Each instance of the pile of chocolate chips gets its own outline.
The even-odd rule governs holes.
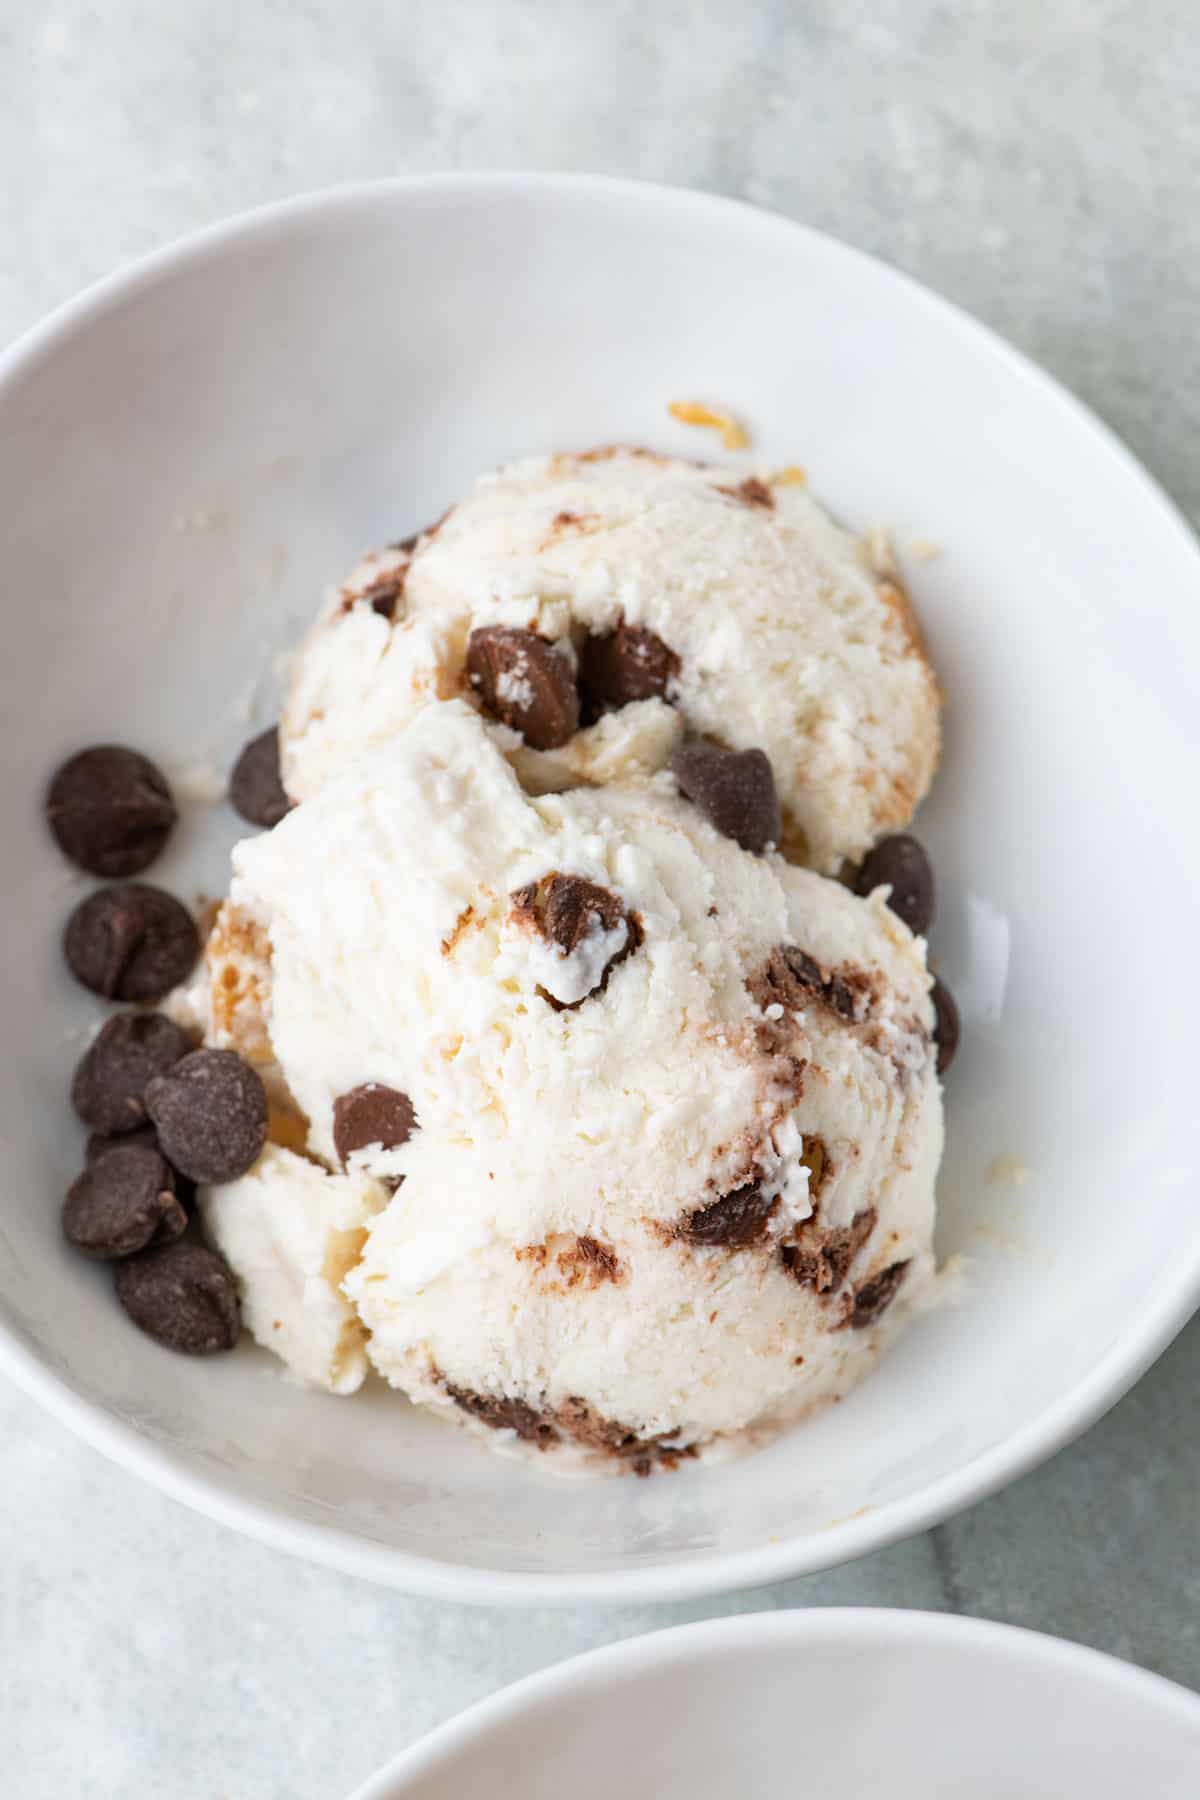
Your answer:
[[[194,1207],[196,1183],[231,1182],[252,1166],[266,1142],[269,1109],[257,1072],[232,1051],[197,1049],[185,1029],[152,1007],[191,973],[201,947],[190,911],[163,889],[135,880],[161,853],[178,819],[167,779],[147,757],[125,747],[99,744],[74,755],[55,772],[46,797],[46,818],[59,847],[76,866],[115,884],[98,888],[73,909],[63,935],[64,956],[75,979],[104,998],[144,1010],[119,1012],[105,1023],[74,1072],[71,1104],[89,1132],[84,1169],[69,1188],[62,1210],[63,1235],[83,1255],[116,1265],[116,1296],[134,1323],[164,1346],[191,1355],[231,1349],[240,1334],[240,1310],[235,1277],[224,1258],[201,1240]],[[230,795],[239,813],[254,825],[273,826],[290,807],[280,779],[277,732],[273,729],[246,746],[233,772]]]

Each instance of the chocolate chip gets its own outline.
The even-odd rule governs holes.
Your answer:
[[[264,1086],[257,1072],[231,1050],[201,1049],[186,1056],[167,1073],[149,1082],[145,1096],[146,1109],[157,1130],[162,1151],[173,1165],[194,1181],[211,1184],[233,1181],[246,1172],[257,1159],[267,1138],[268,1104]]]
[[[859,871],[855,885],[857,894],[866,896],[882,885],[890,885],[889,907],[917,936],[927,935],[935,914],[936,892],[933,870],[925,851],[916,839],[905,833],[883,838],[866,857]]]
[[[355,604],[365,603],[377,615],[390,622],[396,618],[404,595],[407,575],[407,566],[380,576],[357,596]]]
[[[700,808],[717,830],[756,855],[781,838],[782,822],[771,765],[764,752],[756,748],[733,753],[699,740],[679,746],[669,764],[683,794]]]
[[[197,928],[188,910],[171,895],[148,884],[130,883],[96,891],[76,907],[68,919],[63,940],[65,958],[73,975],[85,986],[108,999],[144,1005],[159,1000],[189,974],[201,949]]]
[[[416,1114],[411,1102],[405,1093],[379,1083],[366,1083],[335,1099],[333,1132],[335,1148],[343,1167],[353,1152],[375,1146],[385,1150],[397,1148],[407,1142],[416,1127]]]
[[[113,1148],[133,1145],[146,1146],[157,1151],[158,1147],[157,1135],[153,1126],[147,1123],[120,1137],[91,1131],[85,1145],[85,1163],[88,1167],[96,1160]]]
[[[874,1231],[878,1218],[876,1209],[871,1207],[857,1214],[848,1227],[822,1228],[815,1215],[800,1228],[793,1243],[784,1246],[781,1253],[783,1264],[799,1285],[811,1288],[820,1296],[836,1290],[844,1281],[852,1263]]]
[[[151,1248],[119,1264],[116,1275],[116,1295],[129,1316],[140,1329],[165,1347],[185,1354],[202,1355],[233,1349],[240,1331],[240,1309],[235,1278],[223,1256],[196,1242],[183,1241],[160,1248]]]
[[[513,1431],[521,1439],[544,1447],[557,1440],[558,1435],[548,1416],[539,1412],[523,1401],[512,1397],[494,1396],[463,1388],[447,1382],[444,1388],[450,1399],[464,1411],[493,1429]]]
[[[959,1045],[961,1028],[958,1007],[950,990],[940,978],[935,978],[931,996],[935,1012],[934,1036],[937,1046],[937,1072],[939,1076],[946,1073],[954,1059]]]
[[[570,664],[548,641],[529,631],[497,626],[475,629],[469,637],[466,660],[467,673],[487,712],[524,736],[526,743],[534,749],[549,750],[567,743],[579,723],[579,701]]]
[[[620,708],[629,703],[664,695],[681,669],[680,659],[655,632],[646,627],[621,623],[608,634],[588,636],[580,656],[579,685],[590,713],[594,715],[605,707]]]
[[[676,1229],[676,1236],[691,1244],[740,1250],[761,1241],[766,1232],[768,1221],[779,1205],[778,1196],[768,1199],[757,1184],[748,1184],[685,1216]]]
[[[873,1325],[892,1302],[903,1280],[909,1264],[906,1260],[892,1264],[855,1292],[852,1309],[843,1324],[851,1329],[860,1330]]]
[[[610,890],[576,875],[554,872],[511,894],[514,916],[531,924],[546,941],[555,944],[567,957],[597,930],[611,933],[623,922],[627,928],[623,945],[608,961],[595,985],[577,1001],[563,1002],[539,987],[539,993],[557,1010],[573,1010],[589,997],[605,990],[612,970],[641,945],[642,937],[641,921],[628,912],[620,898]]]
[[[71,1100],[80,1119],[94,1133],[109,1137],[131,1133],[146,1125],[145,1090],[150,1081],[173,1067],[194,1048],[188,1034],[172,1020],[159,1013],[125,1013],[108,1020],[76,1068],[71,1087]]]
[[[69,1242],[83,1253],[99,1260],[112,1260],[135,1253],[155,1242],[166,1243],[180,1236],[187,1226],[187,1213],[175,1193],[171,1170],[157,1150],[142,1144],[115,1145],[86,1168],[68,1191],[62,1215],[64,1233]]]
[[[89,1168],[112,1149],[134,1145],[145,1146],[161,1154],[156,1129],[147,1123],[120,1137],[93,1132],[88,1137],[85,1148],[85,1165]],[[195,1205],[196,1184],[168,1163],[176,1196],[182,1206],[190,1211]],[[183,1055],[193,1048],[189,1040],[186,1044]]]
[[[102,745],[80,751],[61,766],[52,779],[46,801],[46,815],[53,834],[67,858],[91,873],[111,879],[141,873],[158,856],[178,816],[169,787],[160,769],[139,753],[121,746]]]
[[[284,789],[280,772],[278,728],[272,727],[247,743],[235,764],[230,783],[230,799],[237,812],[250,823],[269,829],[278,823],[291,809],[292,804]]]

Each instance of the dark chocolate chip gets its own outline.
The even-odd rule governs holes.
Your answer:
[[[88,1167],[96,1160],[113,1148],[134,1145],[145,1146],[157,1151],[158,1147],[157,1135],[153,1126],[147,1123],[120,1137],[95,1131],[90,1133],[85,1146],[85,1163]]]
[[[874,1324],[895,1298],[909,1265],[907,1259],[891,1265],[854,1293],[852,1309],[844,1323],[851,1329],[862,1330]]]
[[[189,912],[177,899],[160,889],[138,882],[98,890],[77,906],[68,919],[63,940],[65,958],[73,975],[86,987],[108,999],[137,1004],[154,1003],[188,976],[200,951],[198,930]]]
[[[411,1102],[405,1093],[379,1083],[366,1083],[335,1099],[333,1132],[335,1148],[343,1167],[353,1152],[375,1146],[386,1150],[396,1148],[406,1143],[416,1128],[416,1114]]]
[[[764,752],[756,748],[733,753],[701,740],[680,745],[671,758],[671,769],[683,794],[700,808],[717,830],[756,855],[780,840],[782,822],[771,765]]]
[[[595,930],[613,931],[623,922],[626,926],[625,944],[610,958],[595,986],[577,1002],[562,1002],[541,988],[539,992],[557,1010],[573,1010],[594,994],[604,991],[613,969],[639,947],[643,937],[639,920],[628,912],[620,898],[610,890],[576,875],[554,872],[510,895],[515,916],[529,922],[546,941],[556,944],[567,957]]]
[[[769,1219],[778,1207],[778,1197],[767,1198],[758,1185],[752,1182],[685,1216],[678,1226],[676,1235],[684,1241],[698,1245],[739,1250],[763,1240]]]
[[[954,1059],[959,1045],[961,1029],[958,1007],[950,990],[940,978],[935,978],[931,996],[935,1012],[934,1036],[937,1046],[937,1072],[939,1076],[946,1073]]]
[[[237,812],[248,822],[266,828],[274,827],[287,813],[292,804],[283,786],[280,770],[278,727],[272,727],[246,744],[235,764],[230,783],[230,799]]]
[[[598,713],[603,707],[620,708],[632,702],[665,695],[681,668],[679,657],[651,629],[622,622],[612,632],[587,638],[580,656],[579,685],[591,713]]]
[[[85,1164],[88,1168],[114,1148],[135,1145],[146,1146],[161,1154],[157,1133],[153,1125],[147,1123],[120,1137],[93,1132],[89,1135],[85,1148]],[[190,1211],[194,1206],[196,1195],[196,1184],[169,1164],[175,1193],[181,1205]],[[183,1052],[185,1054],[193,1047],[189,1040]]]
[[[407,575],[407,565],[379,576],[371,585],[355,596],[354,605],[366,604],[377,615],[390,622],[394,621],[399,614],[405,590]]]
[[[887,905],[918,936],[927,935],[935,914],[936,892],[933,870],[924,849],[916,839],[905,833],[883,838],[866,857],[859,871],[855,885],[857,894],[865,896],[884,884],[891,887]]]
[[[493,1429],[514,1431],[522,1440],[544,1446],[557,1441],[558,1434],[547,1415],[540,1413],[523,1401],[510,1397],[489,1395],[460,1387],[447,1382],[444,1387],[448,1395],[461,1409]]]
[[[235,1278],[225,1259],[212,1249],[186,1240],[147,1250],[120,1263],[116,1273],[116,1295],[129,1316],[140,1329],[165,1347],[185,1354],[202,1355],[233,1349],[240,1331],[240,1308]]]
[[[174,1190],[172,1172],[158,1151],[144,1144],[116,1144],[86,1168],[68,1191],[62,1217],[64,1233],[69,1242],[83,1253],[99,1260],[113,1260],[143,1250],[152,1243],[167,1243],[180,1236],[187,1226],[187,1214]]]
[[[879,1216],[873,1206],[856,1215],[848,1227],[824,1228],[818,1224],[816,1215],[801,1228],[794,1243],[785,1246],[781,1253],[784,1266],[799,1285],[812,1288],[819,1296],[836,1290],[844,1281],[852,1263],[875,1229]]]
[[[258,1158],[267,1137],[269,1103],[259,1074],[232,1050],[201,1049],[186,1056],[167,1073],[149,1082],[145,1096],[146,1111],[157,1128],[161,1149],[171,1163],[185,1175],[200,1183],[229,1183],[244,1174]]]
[[[120,746],[102,745],[80,751],[61,766],[52,779],[46,801],[46,815],[54,837],[70,860],[89,872],[107,878],[122,878],[141,872],[157,858],[178,816],[170,790],[162,771],[140,753]]]
[[[524,736],[527,745],[545,751],[565,745],[579,725],[579,700],[570,664],[548,641],[529,631],[497,626],[473,630],[467,644],[466,671],[487,712]]]
[[[76,1068],[70,1094],[76,1113],[92,1132],[106,1137],[123,1136],[146,1126],[145,1088],[152,1079],[165,1073],[191,1051],[194,1045],[186,1032],[172,1020],[159,1013],[125,1013],[108,1020]]]

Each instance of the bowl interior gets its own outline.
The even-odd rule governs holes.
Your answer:
[[[660,1800],[797,1800],[858,1800],[876,1793],[898,1800],[1062,1800],[1067,1794],[1114,1800],[1145,1790],[1160,1800],[1184,1800],[1193,1793],[1200,1760],[1200,1700],[1117,1662],[1057,1641],[972,1621],[898,1613],[818,1611],[726,1621],[668,1632],[592,1655],[519,1685],[437,1732],[362,1790],[354,1800],[559,1800],[605,1800],[628,1790]]]
[[[814,1566],[854,1547],[902,1529],[934,1494],[947,1505],[1061,1436],[1155,1351],[1195,1295],[1200,1256],[1191,1170],[1194,834],[1182,828],[1197,785],[1197,552],[1155,490],[1087,416],[975,328],[892,273],[782,222],[701,198],[613,184],[516,180],[404,184],[298,206],[212,236],[84,306],[9,363],[0,385],[0,510],[9,648],[0,665],[8,924],[0,957],[7,1044],[0,1103],[6,1174],[0,1228],[0,1311],[20,1368],[96,1437],[203,1504],[384,1577],[483,1593],[498,1572],[565,1593],[580,1579],[702,1586],[731,1555],[741,1576]],[[815,489],[848,523],[890,523],[945,688],[947,733],[942,774],[918,824],[939,867],[941,902],[933,953],[961,1000],[966,1040],[950,1080],[939,1248],[965,1260],[959,1297],[915,1325],[890,1359],[850,1400],[753,1459],[645,1482],[570,1483],[494,1458],[380,1390],[338,1401],[290,1387],[259,1352],[198,1364],[159,1350],[126,1325],[104,1271],[75,1260],[58,1241],[57,1204],[81,1157],[66,1082],[98,1011],[60,968],[60,922],[87,885],[59,860],[39,817],[45,778],[62,755],[91,740],[128,740],[173,770],[228,765],[245,737],[275,716],[274,664],[357,553],[435,518],[479,469],[519,453],[621,439],[700,456],[719,447],[666,415],[678,397],[725,403],[748,421],[763,464],[803,463]],[[187,896],[218,893],[238,824],[227,807],[194,803],[155,879]],[[932,562],[908,553],[918,539],[942,546]]]

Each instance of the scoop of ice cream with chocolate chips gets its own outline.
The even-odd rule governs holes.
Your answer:
[[[781,806],[782,845],[790,858],[827,872],[863,855],[883,832],[904,827],[928,787],[939,755],[939,701],[912,614],[897,581],[876,572],[862,543],[836,525],[802,487],[629,449],[530,459],[484,477],[435,529],[366,560],[333,595],[297,660],[280,734],[284,779],[293,798],[308,799],[366,749],[383,746],[428,700],[466,694],[491,722],[528,788],[541,791],[626,778],[663,766],[687,734],[735,751],[760,750],[773,768]]]
[[[600,1468],[647,1469],[778,1428],[849,1387],[928,1289],[941,1116],[924,948],[876,894],[867,898],[738,842],[736,795],[764,835],[762,783],[752,770],[721,788],[722,830],[702,770],[695,799],[667,770],[632,783],[529,794],[477,711],[462,698],[427,707],[262,835],[239,845],[224,932],[233,960],[224,1028],[253,1033],[307,1127],[303,1158],[269,1147],[253,1175],[201,1203],[243,1285],[250,1326],[303,1373],[344,1389],[358,1378],[364,1357],[399,1390],[480,1432],[491,1444]]]

